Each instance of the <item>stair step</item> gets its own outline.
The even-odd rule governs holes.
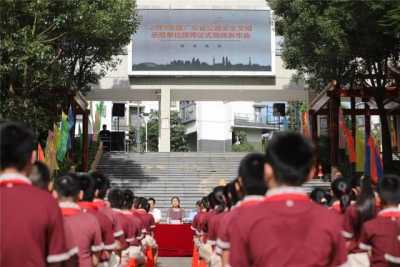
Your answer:
[[[177,152],[169,153],[138,153],[111,152],[104,154],[98,165],[98,170],[101,171],[109,177],[113,187],[124,189],[132,189],[137,196],[152,197],[156,199],[157,207],[161,209],[164,215],[166,211],[170,206],[170,198],[175,195],[180,197],[181,201],[181,206],[187,210],[193,210],[196,202],[211,191],[213,187],[217,186],[221,180],[230,181],[236,177],[239,164],[246,153],[195,153],[185,152],[181,153]],[[305,184],[304,186],[309,192],[314,187],[319,187],[328,188],[330,184],[317,180]]]

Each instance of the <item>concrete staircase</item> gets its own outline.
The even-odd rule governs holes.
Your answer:
[[[137,153],[131,153],[111,152],[103,155],[98,166],[98,170],[106,174],[111,180],[113,187],[122,188],[128,188],[133,190],[136,196],[153,197],[157,200],[157,207],[164,212],[170,205],[170,198],[175,195],[180,197],[182,203],[182,207],[186,209],[194,209],[195,203],[199,199],[210,192],[212,188],[224,181],[228,182],[236,177],[240,160],[246,155],[242,153],[145,153],[141,154]],[[309,191],[313,186],[326,187],[330,185],[316,180],[305,185]]]

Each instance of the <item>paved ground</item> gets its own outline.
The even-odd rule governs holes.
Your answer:
[[[191,258],[189,257],[182,258],[166,257],[160,257],[158,260],[159,263],[158,263],[157,267],[190,267],[191,265]]]

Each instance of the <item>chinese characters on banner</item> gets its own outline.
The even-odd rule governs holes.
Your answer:
[[[159,24],[151,26],[151,37],[155,39],[180,40],[184,39],[193,40],[233,40],[250,39],[251,37],[253,26],[250,24],[226,25],[219,24],[203,25],[190,25],[168,24]]]

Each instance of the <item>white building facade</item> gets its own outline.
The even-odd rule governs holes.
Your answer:
[[[297,84],[293,78],[295,72],[285,68],[280,55],[276,51],[276,42],[271,11],[265,0],[189,0],[137,0],[137,8],[143,16],[141,25],[123,55],[119,55],[120,65],[95,84],[87,96],[90,101],[106,101],[106,116],[102,118],[102,124],[107,124],[109,129],[117,130],[116,118],[111,118],[112,103],[125,103],[125,116],[119,119],[119,130],[127,131],[135,122],[137,111],[147,113],[152,109],[159,111],[160,121],[159,152],[170,152],[170,117],[172,106],[181,111],[192,151],[231,151],[232,144],[236,143],[235,134],[241,130],[246,130],[247,141],[255,145],[260,143],[260,136],[276,129],[277,124],[268,122],[266,109],[276,102],[307,101],[307,95],[303,84]],[[268,33],[265,53],[256,53],[264,43],[257,42],[263,35],[263,30]],[[263,12],[269,16],[264,24],[264,18],[256,12]],[[255,12],[258,19],[254,20],[251,12]],[[175,54],[177,59],[170,61]],[[157,49],[166,45],[166,49]],[[184,21],[192,22],[189,26]],[[153,57],[156,52],[159,56]]]

